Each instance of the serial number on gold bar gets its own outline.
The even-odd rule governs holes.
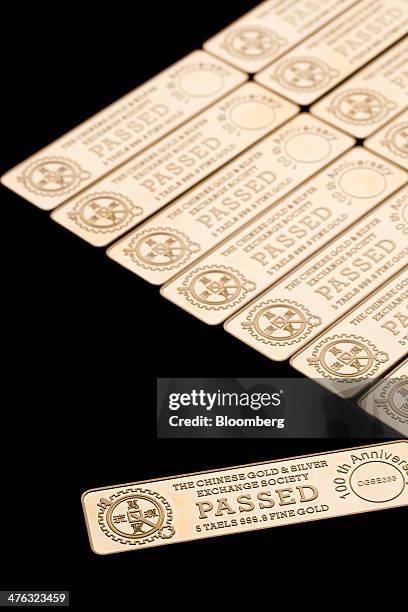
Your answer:
[[[312,36],[255,76],[256,81],[302,105],[310,105],[332,88],[382,52],[408,32],[408,0],[362,0]]]
[[[357,138],[366,138],[378,130],[408,106],[408,76],[406,67],[408,63],[408,39],[405,39],[375,60],[357,74],[312,106],[311,113],[318,117],[323,119]],[[392,135],[389,142],[391,146],[384,150],[396,149],[401,138],[399,134],[396,147]],[[389,158],[400,164],[401,159]]]
[[[358,401],[358,405],[369,415],[374,417],[384,424],[392,428],[408,438],[408,360],[407,360],[391,371],[386,377]]]
[[[369,138],[364,141],[364,146],[370,150],[381,155],[408,170],[408,110],[407,110]]]
[[[52,213],[52,218],[65,227],[96,246],[104,246],[154,213],[239,154],[267,134],[297,114],[300,108],[252,82],[245,84],[151,147],[102,179],[77,197],[72,199]]]
[[[408,212],[408,186],[394,195],[324,248],[225,323],[225,330],[273,360],[286,360],[359,302],[366,298],[392,276],[406,266],[408,261],[407,227],[401,221],[399,212],[404,205]]]
[[[400,360],[408,355],[408,267],[398,274],[332,326],[305,348],[291,359],[291,365],[296,369],[342,397],[351,397],[364,390],[367,385],[380,377]]]
[[[408,502],[408,440],[398,440],[392,442],[215,470],[89,490],[83,494],[82,501],[91,547],[94,552],[102,555],[250,531],[406,506]]]
[[[6,173],[1,180],[3,184],[40,208],[50,210],[63,202],[166,135],[186,121],[243,83],[247,79],[246,75],[203,51],[199,50],[193,52],[81,124]]]
[[[217,324],[222,322],[326,244],[404,184],[408,178],[406,172],[360,147],[356,147],[345,154],[288,196],[258,217],[161,288],[162,295],[179,306],[208,324]]]
[[[108,255],[114,260],[151,283],[161,285],[226,238],[233,232],[277,201],[353,145],[353,139],[317,120],[307,113],[302,113],[255,145],[248,151],[180,198],[116,243],[108,251]]]
[[[204,43],[204,48],[215,55],[248,73],[258,72],[291,48],[319,29],[329,21],[356,3],[356,0],[300,0],[294,2],[282,2],[282,0],[269,0],[262,3]]]

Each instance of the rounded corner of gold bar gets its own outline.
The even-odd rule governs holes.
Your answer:
[[[91,540],[89,540],[89,546],[92,552],[97,555],[100,556],[107,556],[113,553],[110,553],[112,552],[98,550],[95,548]]]
[[[84,508],[85,506],[85,498],[90,494],[96,491],[94,490],[96,489],[89,489],[85,491],[81,494],[81,503]]]
[[[159,292],[161,296],[162,297],[168,300],[170,299],[165,292],[168,286],[170,281],[168,281],[160,286]]]

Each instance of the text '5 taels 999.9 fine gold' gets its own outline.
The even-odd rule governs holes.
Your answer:
[[[94,553],[107,554],[269,528],[273,527],[399,507],[408,506],[408,440],[402,440],[381,444],[260,463],[115,486],[87,491],[81,496],[91,545]]]
[[[5,174],[1,180],[3,184],[40,208],[51,210],[149,146],[247,80],[247,75],[200,50],[193,52],[95,115]]]
[[[370,153],[362,147],[355,147],[330,164],[323,170],[211,251],[207,255],[163,286],[161,290],[162,295],[209,325],[221,323],[305,260],[407,182],[407,174],[404,170]]]
[[[239,154],[274,129],[298,113],[300,108],[251,81],[245,84],[213,105],[157,143],[96,183],[92,187],[53,212],[52,218],[97,247],[103,246],[157,211]]]

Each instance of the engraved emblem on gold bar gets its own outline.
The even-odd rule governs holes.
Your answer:
[[[95,115],[8,172],[1,179],[3,184],[43,210],[51,210],[128,160],[243,83],[248,78],[244,74],[202,51],[195,51],[190,54]]]
[[[371,150],[400,165],[408,170],[408,111],[407,110],[369,138],[364,141],[364,146]]]
[[[402,224],[397,210],[408,208],[408,187],[404,187],[369,214],[317,253],[225,323],[225,329],[230,333],[273,360],[286,360],[359,302],[367,297],[391,277],[407,265],[408,257],[407,227]]]
[[[343,84],[314,105],[310,110],[314,115],[323,119],[356,137],[365,138],[378,130],[392,119],[408,105],[408,91],[405,72],[408,61],[408,40],[406,39],[396,45],[373,61]],[[402,132],[394,132],[386,130],[387,136],[382,150],[376,150],[393,161],[401,164],[401,147],[404,148],[404,131],[402,127]],[[385,154],[394,150],[395,157]]]
[[[263,213],[160,289],[163,296],[208,324],[217,324],[222,322],[326,244],[404,184],[408,178],[405,171],[358,146],[342,156],[274,206]]]
[[[373,380],[378,378],[396,363],[407,355],[408,339],[408,272],[404,270],[398,274],[333,325],[303,350],[291,358],[291,363],[295,369],[312,378],[335,393],[344,397],[350,397],[360,392]]]
[[[323,3],[306,0],[299,0],[294,4],[287,4],[285,7],[281,1],[269,0],[262,3],[207,41],[203,46],[206,50],[249,73],[255,73],[262,69],[311,34],[318,30],[329,21],[356,3],[356,0],[327,0]]]
[[[380,444],[221,469],[89,490],[83,494],[82,501],[91,547],[94,552],[101,555],[206,538],[318,520],[408,505],[408,440],[398,440]]]
[[[390,0],[386,3],[381,0],[361,0],[352,7],[255,76],[255,80],[301,105],[309,105],[375,57],[408,32],[408,18],[406,0]],[[337,106],[350,114],[350,106],[358,106],[360,115],[367,115],[364,90],[355,93],[353,103],[349,100],[338,100]],[[385,106],[390,105],[394,108],[397,102],[387,99],[387,90],[384,94],[380,94],[374,104],[376,112],[386,115]],[[404,101],[407,97],[401,92],[400,96]],[[361,135],[350,131],[355,136]]]
[[[358,401],[359,406],[366,412],[380,421],[407,437],[408,437],[408,361],[406,360],[393,370]]]
[[[53,219],[95,246],[104,246],[170,202],[276,128],[298,113],[298,107],[252,82],[244,85],[148,149],[105,177],[80,195],[70,200],[52,213]],[[159,232],[168,232],[164,226]]]
[[[245,153],[154,216],[145,223],[113,245],[108,251],[109,256],[133,272],[154,284],[162,284],[206,252],[221,242],[230,234],[249,221],[352,146],[354,141],[349,137],[317,120],[307,113],[302,113],[255,145]]]

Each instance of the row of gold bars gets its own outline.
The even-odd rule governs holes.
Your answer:
[[[107,256],[154,285],[162,285],[161,295],[208,324],[224,324],[226,331],[273,360],[290,360],[293,367],[345,398],[363,393],[370,382],[389,373],[382,385],[406,378],[408,335],[408,109],[408,38],[408,0],[330,0],[314,3],[301,0],[295,4],[267,0],[206,42],[203,50],[196,50],[6,173],[2,183],[43,210],[52,210],[52,219],[96,247],[108,247]],[[386,424],[408,435],[408,411],[403,389],[394,394],[395,408],[375,412]],[[374,415],[376,401],[363,398],[359,404]]]

